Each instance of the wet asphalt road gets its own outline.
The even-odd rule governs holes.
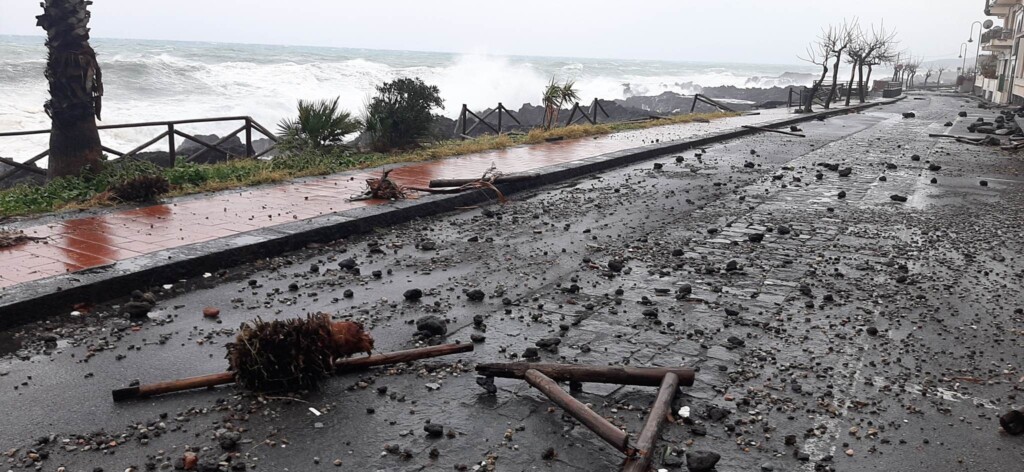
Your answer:
[[[1001,151],[926,137],[953,120],[955,135],[977,116],[994,116],[964,98],[923,95],[868,112],[800,125],[808,139],[763,134],[712,146],[699,159],[693,152],[661,158],[512,198],[510,202],[417,221],[188,281],[166,281],[172,288],[150,287],[161,301],[146,323],[127,320],[113,306],[0,335],[0,407],[0,467],[81,470],[172,470],[188,449],[199,454],[201,465],[280,471],[332,470],[617,470],[622,457],[522,382],[498,379],[498,395],[488,395],[474,383],[474,363],[516,360],[540,338],[560,337],[557,353],[541,350],[542,361],[598,364],[681,365],[699,368],[696,385],[682,389],[673,409],[690,406],[692,417],[664,427],[657,460],[671,471],[682,466],[684,451],[713,451],[723,456],[717,470],[960,471],[1019,470],[1024,464],[1024,440],[1000,433],[996,419],[1005,408],[1022,405],[1024,322],[1020,264],[1022,205],[1021,160]],[[471,333],[486,336],[474,353],[335,378],[320,392],[289,396],[255,396],[230,387],[113,405],[108,392],[135,378],[147,382],[224,371],[223,349],[239,324],[248,319],[300,316],[321,311],[364,322],[382,352],[413,347],[414,319],[431,314],[447,319],[448,341],[470,342]],[[636,434],[656,389],[587,384],[579,398]],[[359,276],[337,270],[337,262],[352,256],[359,262]],[[401,294],[412,287],[427,292],[421,303],[404,302]],[[854,168],[849,178],[817,165],[822,161]],[[443,424],[445,437],[426,437],[426,422]],[[489,295],[483,302],[470,302],[463,293],[477,287]],[[219,323],[201,318],[206,305],[222,309]],[[682,302],[671,295],[686,283],[694,289]],[[613,258],[626,261],[621,274],[606,270]],[[436,251],[416,248],[424,240],[436,242]],[[748,242],[749,233],[765,234],[763,243]],[[893,193],[909,197],[905,204],[891,201]],[[33,463],[31,451],[47,456]],[[641,314],[656,308],[657,319]],[[541,459],[549,447],[556,457]]]

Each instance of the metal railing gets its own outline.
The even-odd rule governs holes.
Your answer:
[[[690,113],[693,113],[698,102],[701,102],[714,107],[723,112],[734,112],[735,110],[708,97],[700,93],[694,95],[691,107]]]
[[[981,44],[983,45],[991,43],[991,41],[996,40],[1002,40],[1007,41],[1012,40],[1014,35],[1013,31],[1007,30],[991,30],[982,34],[981,39]]]
[[[575,104],[566,123],[566,127],[584,119],[593,125],[598,124],[599,117],[598,112],[604,114],[605,118],[610,118],[610,116],[605,110],[598,98],[595,97],[589,108],[589,111],[582,108],[578,102],[575,102]],[[578,112],[580,117],[575,118]]]
[[[177,164],[175,138],[179,137],[197,144],[202,148],[185,158],[184,162],[191,162],[206,152],[223,153],[227,155],[235,155],[232,151],[221,147],[231,139],[244,132],[245,142],[244,158],[258,158],[273,150],[278,140],[276,136],[249,116],[222,117],[107,125],[97,126],[99,130],[153,127],[166,127],[166,131],[128,152],[122,152],[102,145],[103,151],[121,158],[133,157],[163,139],[167,140],[169,157],[166,165],[172,167]],[[176,127],[180,125],[204,123],[227,122],[242,121],[243,125],[213,143],[208,143],[191,134],[185,133]],[[48,156],[51,151],[48,149],[23,162],[17,162],[11,159],[0,158],[0,162],[14,167],[0,175],[0,181],[5,180],[22,171],[43,175],[47,174],[45,170],[31,165]],[[271,145],[258,153],[254,152],[252,136],[254,130],[271,140]],[[50,134],[50,129],[10,132],[0,132],[0,138]]]
[[[467,104],[463,104],[460,114],[455,126],[455,132],[463,139],[470,139],[469,133],[475,129],[481,124],[500,135],[502,130],[503,124],[502,116],[505,115],[512,119],[516,124],[521,125],[518,119],[506,108],[499,101],[498,106],[483,116],[482,118],[473,112],[468,108]],[[485,120],[497,112],[497,123],[493,124]],[[469,115],[478,120],[471,126],[468,125]]]

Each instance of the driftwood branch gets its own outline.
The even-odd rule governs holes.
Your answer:
[[[429,182],[429,188],[437,188],[458,187],[480,181],[480,177],[473,179],[434,179]],[[506,174],[498,176],[489,182],[496,184],[529,180],[538,178],[540,174],[536,173],[520,173],[518,174]]]
[[[529,384],[543,393],[553,402],[579,421],[609,444],[627,455],[631,453],[628,443],[628,434],[611,423],[606,419],[596,413],[581,402],[577,400],[564,391],[555,381],[536,370],[529,369],[524,374],[526,380]]]
[[[342,359],[335,361],[335,373],[339,374],[370,367],[388,365],[417,360],[473,351],[473,344],[448,344],[375,355],[363,358],[347,359]],[[232,372],[221,373],[142,385],[113,390],[112,394],[114,401],[122,401],[137,398],[141,398],[201,388],[207,388],[234,383],[236,375]]]
[[[622,470],[626,472],[648,472],[652,458],[651,453],[662,426],[670,413],[672,403],[679,385],[679,377],[670,372],[664,377],[656,400],[636,441],[636,454],[627,459]]]
[[[787,131],[768,128],[757,126],[747,125],[743,125],[742,128],[749,129],[766,132],[770,132],[782,134],[792,136],[805,138],[806,135]]]
[[[570,381],[586,383],[602,383],[644,386],[660,386],[665,376],[669,373],[673,373],[678,376],[680,385],[687,386],[692,386],[695,378],[695,370],[688,368],[637,367],[617,366],[595,366],[568,364],[538,363],[493,363],[477,365],[476,370],[478,375],[489,377],[524,379],[527,371],[533,369],[557,381]]]

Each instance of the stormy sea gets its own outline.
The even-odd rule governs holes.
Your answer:
[[[343,107],[359,115],[377,84],[400,77],[418,77],[439,87],[446,106],[442,114],[453,118],[464,104],[480,111],[501,102],[513,110],[527,103],[538,104],[543,87],[552,79],[574,80],[583,100],[628,100],[646,106],[635,97],[653,97],[669,92],[685,96],[713,90],[712,97],[735,102],[751,102],[768,99],[755,93],[761,89],[809,85],[816,67],[806,64],[756,64],[691,62],[553,57],[507,56],[293,46],[103,39],[94,39],[105,82],[102,124],[113,124],[223,116],[248,115],[272,130],[282,118],[293,115],[297,99],[339,98]],[[42,37],[0,36],[0,132],[49,128],[49,121],[42,108],[48,95],[44,72],[46,52]],[[0,138],[0,155],[22,160],[46,148],[46,137]],[[104,130],[104,143],[115,148],[131,148],[160,132],[152,129]],[[198,126],[194,132],[223,132],[236,124]]]

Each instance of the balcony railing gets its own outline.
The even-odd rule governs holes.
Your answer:
[[[1013,38],[1013,32],[1008,30],[991,30],[982,34],[981,39],[981,44],[984,45],[989,44],[994,41],[1011,41]]]

